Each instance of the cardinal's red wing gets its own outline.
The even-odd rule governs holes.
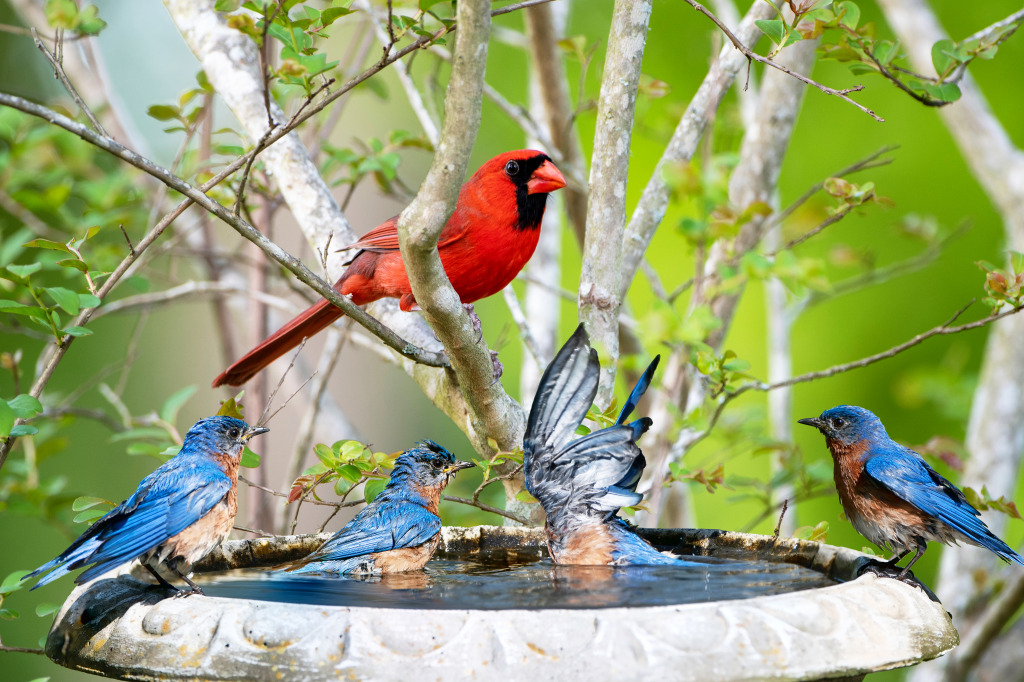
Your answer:
[[[342,250],[356,249],[378,253],[394,252],[399,250],[399,242],[397,230],[397,215],[379,226],[369,231],[356,242],[343,248]],[[452,227],[461,221],[450,220],[442,231],[438,244],[439,249],[455,241],[463,235],[465,231]]]

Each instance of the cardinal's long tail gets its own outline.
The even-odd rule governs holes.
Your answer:
[[[297,316],[229,367],[213,381],[212,386],[217,387],[223,385],[237,386],[242,385],[276,359],[301,343],[304,338],[310,337],[322,330],[343,315],[342,311],[324,299]]]

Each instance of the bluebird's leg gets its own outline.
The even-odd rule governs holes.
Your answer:
[[[923,556],[926,548],[926,544],[922,542],[917,547],[914,556],[906,566],[902,570],[896,578],[901,581],[913,584],[917,582],[916,580],[910,572],[911,567]],[[908,574],[910,577],[909,581],[907,578]]]
[[[164,578],[151,566],[147,563],[142,563],[143,566],[155,577],[159,584],[165,588],[177,593],[181,591],[180,590]]]
[[[173,564],[168,564],[171,569],[185,582],[189,585],[191,591],[179,591],[179,594],[175,597],[181,597],[188,596],[192,594],[197,594],[202,595],[204,594],[200,587],[189,578]]]

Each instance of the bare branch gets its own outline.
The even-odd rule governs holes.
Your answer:
[[[442,495],[442,499],[453,502],[475,507],[487,512],[499,515],[517,523],[526,526],[531,525],[530,520],[518,515],[492,506],[476,500],[448,495]]]
[[[725,46],[711,67],[680,120],[671,139],[656,166],[633,213],[625,232],[620,295],[624,297],[634,278],[644,253],[665,215],[670,197],[670,189],[667,172],[671,166],[689,161],[695,152],[699,141],[736,76],[746,61],[741,52]],[[772,17],[774,10],[768,2],[754,2],[737,31],[744,42],[755,44],[762,34],[755,21]]]
[[[479,125],[490,20],[488,0],[473,0],[457,4],[460,29],[457,35],[451,76],[445,100],[445,117],[440,142],[429,173],[413,202],[402,213],[398,222],[399,241],[411,288],[424,316],[446,348],[463,397],[470,408],[475,438],[471,437],[478,452],[489,452],[485,437],[492,436],[502,448],[512,449],[521,438],[524,426],[523,410],[508,397],[499,383],[494,381],[491,357],[484,342],[477,343],[477,335],[467,314],[444,271],[436,248],[437,240],[455,205]]]
[[[628,178],[630,146],[638,87],[652,6],[651,0],[615,0],[598,108],[587,212],[587,224],[579,289],[579,315],[589,334],[592,344],[603,355],[597,403],[603,406],[610,403],[614,386],[618,360],[619,309],[621,305],[623,234],[626,224],[626,189]]]

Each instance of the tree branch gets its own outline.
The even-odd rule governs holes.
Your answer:
[[[687,107],[650,178],[626,228],[622,261],[622,279],[619,294],[624,297],[635,276],[646,249],[665,216],[671,191],[666,171],[674,165],[690,161],[705,130],[714,117],[721,102],[743,65],[747,63],[743,54],[726,45],[722,50]],[[754,22],[774,16],[774,10],[768,2],[754,2],[737,31],[743,42],[755,44],[762,34]]]
[[[597,400],[597,405],[608,406],[613,393],[618,360],[619,312],[622,299],[620,288],[622,273],[623,233],[626,223],[626,189],[628,178],[630,146],[638,87],[652,6],[652,0],[615,0],[599,100],[591,170],[586,232],[579,289],[579,317],[586,327],[593,345],[603,356]]]

